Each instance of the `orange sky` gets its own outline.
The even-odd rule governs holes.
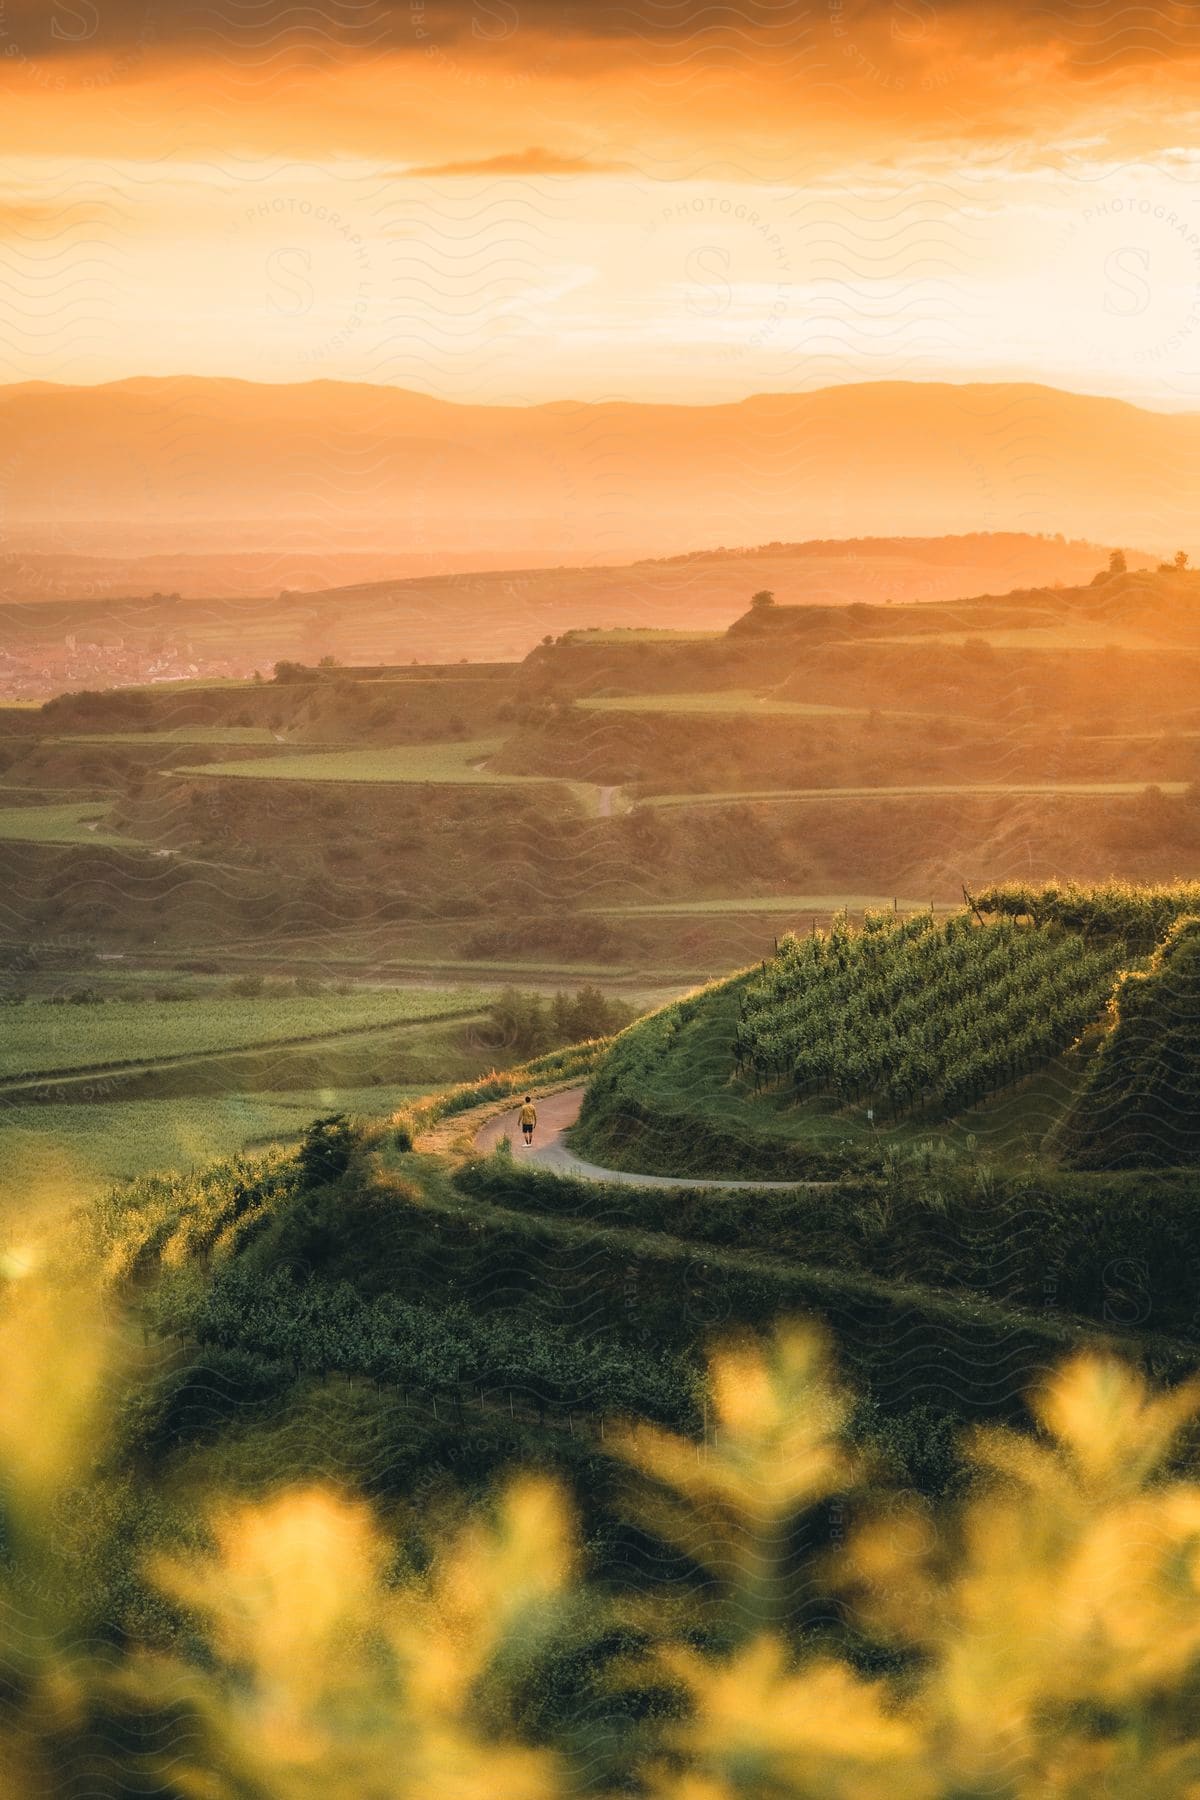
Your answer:
[[[1093,0],[982,6],[961,0],[754,0],[736,7],[675,0],[569,7],[518,0],[323,0],[319,8],[288,1],[0,0],[0,322],[0,380],[100,381],[131,374],[224,373],[277,381],[324,376],[395,383],[458,399],[535,401],[560,396],[704,400],[877,377],[1032,379],[1169,408],[1200,406],[1200,135],[1197,131],[1200,7]]]

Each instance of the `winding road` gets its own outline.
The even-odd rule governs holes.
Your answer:
[[[790,1189],[822,1184],[739,1179],[691,1178],[635,1173],[602,1167],[577,1156],[565,1143],[565,1133],[578,1119],[585,1089],[579,1086],[536,1099],[538,1121],[532,1148],[527,1148],[519,1128],[519,1105],[489,1119],[476,1134],[473,1147],[483,1155],[493,1151],[504,1136],[510,1139],[514,1160],[554,1172],[590,1181],[644,1187],[734,1190]]]

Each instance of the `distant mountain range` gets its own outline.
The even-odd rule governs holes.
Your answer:
[[[330,382],[284,386],[183,376],[77,388],[36,382],[0,389],[0,504],[7,550],[129,556],[146,552],[319,554],[390,552],[448,570],[472,559],[526,565],[611,563],[708,547],[880,534],[929,535],[984,531],[1050,532],[1200,555],[1200,415],[1153,413],[1123,402],[1016,384],[871,383],[703,406],[560,402],[528,408],[456,404],[393,388]]]

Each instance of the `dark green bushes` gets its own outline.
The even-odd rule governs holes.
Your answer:
[[[190,1320],[190,1334],[199,1345],[251,1358],[254,1368],[292,1367],[295,1376],[338,1373],[364,1376],[402,1391],[409,1389],[460,1406],[490,1388],[507,1405],[598,1414],[631,1413],[687,1428],[696,1422],[696,1366],[687,1358],[637,1346],[606,1333],[581,1334],[540,1321],[533,1309],[479,1311],[444,1297],[428,1304],[386,1293],[367,1298],[352,1283],[297,1279],[290,1269],[266,1275],[248,1268],[231,1268],[209,1285]]]
[[[602,1186],[513,1165],[497,1158],[468,1163],[455,1178],[462,1191],[514,1210],[640,1229],[719,1248],[760,1250],[849,1274],[853,1272],[977,1295],[1054,1317],[1072,1316],[1104,1328],[1140,1328],[1200,1341],[1200,1172],[1099,1178],[1047,1168],[1009,1176],[961,1168],[930,1176],[919,1165],[893,1164],[883,1176],[787,1190],[713,1190]]]
[[[561,991],[548,998],[534,992],[524,992],[510,986],[490,1006],[486,1023],[478,1029],[477,1038],[483,1048],[521,1059],[543,1055],[554,1049],[608,1037],[627,1026],[637,1014],[627,1003],[607,997],[596,985],[582,986],[574,995]]]
[[[297,1155],[297,1163],[302,1183],[307,1187],[314,1187],[337,1181],[346,1174],[359,1141],[358,1133],[346,1113],[336,1113],[314,1120],[307,1130]]]

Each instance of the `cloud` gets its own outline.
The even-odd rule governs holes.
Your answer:
[[[1130,63],[1200,56],[1200,10],[1192,0],[1061,0],[845,0],[840,9],[846,30],[867,32],[898,61],[921,58],[924,51],[936,54],[948,38],[973,63],[1006,62],[1027,49],[1051,49],[1061,65],[1079,72],[1101,72]]]
[[[403,174],[413,177],[458,176],[484,176],[587,175],[627,172],[633,165],[615,160],[599,160],[585,156],[560,154],[541,147],[531,147],[524,150],[499,154],[485,159],[448,162],[411,168]]]
[[[238,58],[290,46],[350,53],[425,52],[431,44],[453,44],[483,56],[532,35],[565,41],[683,42],[729,35],[745,42],[791,36],[798,47],[829,32],[868,39],[886,63],[917,59],[949,35],[975,61],[1003,59],[1022,46],[1054,46],[1068,64],[1102,69],[1125,61],[1200,55],[1200,9],[1193,0],[965,0],[774,0],[580,0],[424,0],[273,0],[246,6],[242,0],[21,0],[5,0],[0,10],[0,54],[39,60],[161,49]]]

